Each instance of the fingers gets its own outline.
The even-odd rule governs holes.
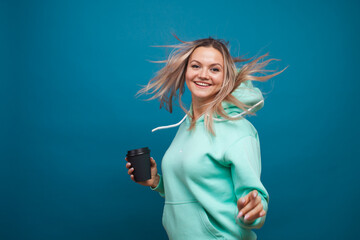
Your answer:
[[[258,194],[257,190],[254,190],[247,194],[247,196],[252,200],[257,199],[255,198],[259,195]]]
[[[244,197],[240,198],[237,203],[239,211],[245,206],[253,199],[255,199],[258,195],[258,194],[257,190],[253,190]]]
[[[134,170],[134,168],[129,168],[128,173],[129,175],[133,175],[132,174]]]
[[[259,205],[261,205],[261,207],[262,209],[261,198],[262,197],[258,196],[258,192],[255,190],[251,192],[244,197],[240,198],[238,201],[238,206],[239,212],[238,217],[241,217],[246,215],[247,214]],[[261,208],[260,212],[262,210]]]
[[[246,196],[238,199],[237,203],[238,209],[239,211],[244,208],[249,201],[249,198],[247,194]]]
[[[131,163],[129,162],[127,163],[126,164],[126,168],[128,168],[128,170],[131,166]]]
[[[134,178],[134,175],[130,175],[131,180],[135,182],[136,182]]]
[[[134,168],[132,168],[130,162],[129,164],[128,162],[127,167],[129,166],[128,174],[129,174],[131,179],[135,182],[134,175],[132,174],[134,170]]]
[[[126,163],[126,167],[128,170],[128,174],[129,174],[131,179],[134,181],[135,181],[134,176],[132,173],[134,172],[134,168],[131,167],[131,163],[129,162]],[[124,159],[127,161],[127,158]]]
[[[265,211],[263,210],[263,206],[260,202],[260,204],[256,205],[256,207],[251,210],[244,216],[244,220],[251,222],[252,222],[258,218],[263,216],[265,215]]]
[[[265,216],[266,215],[266,211],[262,209],[262,210],[259,215],[261,217]],[[262,204],[261,203],[261,205],[262,205]]]
[[[151,157],[150,159],[151,167],[156,167],[156,163],[154,159]]]

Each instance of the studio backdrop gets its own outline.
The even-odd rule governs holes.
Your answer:
[[[282,74],[265,83],[254,83],[264,94],[265,104],[263,109],[247,119],[258,129],[261,145],[262,167],[261,180],[271,196],[265,225],[256,232],[259,240],[274,239],[353,239],[356,233],[360,199],[359,186],[359,126],[359,79],[357,71],[359,64],[359,2],[334,0],[270,1],[187,1],[141,1],[85,1],[79,0],[47,1],[5,1],[0,1],[0,90],[1,102],[0,231],[0,239],[8,240],[119,239],[168,239],[161,222],[164,200],[156,193],[131,181],[127,173],[125,157],[128,150],[148,146],[158,165],[176,132],[177,128],[150,133],[154,127],[177,123],[185,114],[177,105],[172,115],[159,107],[159,101],[145,101],[146,96],[135,98],[136,92],[152,78],[163,65],[152,61],[165,60],[172,49],[153,46],[178,44],[172,33],[184,41],[210,37],[228,40],[232,56],[255,57],[269,52],[269,58],[281,59],[269,65],[267,69],[278,70],[288,67]],[[190,99],[187,91],[184,101],[189,108]]]

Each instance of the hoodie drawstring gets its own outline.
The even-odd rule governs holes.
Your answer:
[[[252,111],[253,109],[265,101],[263,100],[260,101],[254,105],[250,108],[249,107],[248,111]],[[239,117],[245,114],[246,113],[245,111],[241,113],[233,116],[231,116],[231,118],[235,118],[234,119]],[[214,118],[215,121],[227,121],[227,119],[224,119]]]
[[[181,121],[175,124],[164,126],[162,126],[152,129],[152,132],[154,132],[158,130],[171,128],[179,126],[186,118],[187,116],[187,114],[186,114]],[[248,111],[252,111],[253,109],[265,101],[263,100],[261,100],[250,108],[249,107]],[[245,111],[241,113],[234,116],[231,117],[233,118],[237,118],[245,114],[246,113]],[[227,119],[224,119],[214,118],[215,121],[227,121]]]
[[[188,114],[186,114],[181,121],[175,124],[166,126],[161,126],[156,128],[151,131],[154,132],[158,130],[170,128],[176,127],[178,126],[186,119],[187,115]]]

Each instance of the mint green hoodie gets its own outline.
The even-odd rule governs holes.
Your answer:
[[[187,117],[180,126],[175,137],[163,158],[161,167],[163,174],[157,187],[151,189],[158,192],[165,200],[162,222],[170,240],[249,239],[256,239],[256,235],[251,229],[261,227],[265,220],[265,216],[257,219],[250,225],[237,218],[238,213],[237,200],[255,189],[259,192],[265,212],[267,211],[269,198],[268,194],[260,180],[261,166],[259,140],[257,131],[249,121],[243,118],[239,120],[231,121],[223,119],[214,119],[214,129],[216,136],[211,135],[204,126],[204,120],[203,116],[197,120],[195,129],[189,131],[190,121]],[[252,106],[260,102],[252,111],[256,111],[263,107],[263,98],[259,89],[253,87],[252,83],[249,81],[243,84],[232,94],[238,99],[248,105]],[[226,112],[232,116],[239,114],[243,111],[232,104],[223,103]]]

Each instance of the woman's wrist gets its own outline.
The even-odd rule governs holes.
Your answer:
[[[156,188],[158,186],[160,179],[160,177],[158,173],[157,173],[154,179],[154,181],[152,185],[151,186],[152,188]]]

